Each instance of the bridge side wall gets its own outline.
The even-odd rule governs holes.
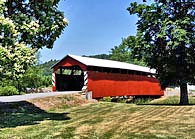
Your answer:
[[[161,90],[161,88],[157,79],[152,77],[149,77],[141,75],[122,74],[118,73],[107,73],[101,72],[89,71],[88,74],[88,90],[93,92],[92,95],[93,98],[100,98],[110,96],[160,96],[164,95],[163,90]]]

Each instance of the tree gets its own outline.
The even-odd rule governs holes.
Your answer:
[[[4,1],[0,1],[0,75],[1,81],[3,78],[7,78],[7,80],[17,80],[20,78],[27,68],[27,67],[33,63],[34,63],[34,54],[35,50],[27,47],[26,46],[23,42],[18,41],[18,36],[20,36],[19,32],[15,29],[17,28],[13,22],[10,18],[4,16],[3,12],[6,10],[5,7],[5,3]]]
[[[133,57],[131,49],[131,45],[132,46],[136,45],[136,40],[135,36],[129,36],[129,37],[122,39],[122,41],[120,45],[119,46],[115,46],[115,47],[111,49],[110,55],[110,59],[118,61],[130,63],[144,66],[147,64],[145,64],[143,59],[138,60],[137,58]]]
[[[47,76],[44,75],[43,70],[43,69],[38,66],[32,66],[30,67],[29,67],[27,71],[25,73],[21,79],[20,77],[19,84],[20,90],[24,91],[26,92],[27,90],[25,89],[29,88],[34,89],[38,89],[40,87],[48,87],[52,83],[51,79],[51,75]]]
[[[30,65],[35,64],[35,54],[39,49],[44,47],[48,48],[52,48],[55,40],[59,37],[65,26],[67,26],[67,21],[64,17],[63,13],[57,9],[57,5],[60,0],[0,0],[0,79],[6,81],[11,81],[7,84],[11,84],[16,81],[19,85],[19,78],[20,80]],[[0,84],[5,86],[4,82]]]
[[[137,41],[136,45],[132,45],[131,47],[133,55],[137,58],[144,58],[148,66],[152,68],[156,69],[157,76],[163,88],[172,85],[180,86],[180,93],[181,91],[180,100],[180,104],[188,104],[187,83],[195,84],[195,20],[195,7],[194,0],[182,0],[178,1],[166,0],[155,0],[153,4],[149,5],[145,4],[138,4],[135,2],[130,4],[130,6],[127,10],[132,14],[137,14],[138,18],[136,39]]]

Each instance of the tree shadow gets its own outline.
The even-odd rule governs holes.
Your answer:
[[[14,102],[8,103],[0,102],[0,128],[7,128],[19,126],[30,125],[38,124],[40,121],[47,120],[70,120],[71,118],[66,115],[70,113],[51,113],[41,109],[33,104],[29,102],[25,101],[20,101],[22,102]]]

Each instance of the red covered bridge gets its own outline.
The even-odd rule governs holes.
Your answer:
[[[52,79],[53,91],[76,91],[85,90],[92,91],[92,98],[100,98],[108,96],[162,96],[164,91],[160,88],[158,80],[155,77],[155,70],[150,69],[146,67],[116,61],[99,59],[72,55],[67,55],[61,60],[52,67],[53,68]]]

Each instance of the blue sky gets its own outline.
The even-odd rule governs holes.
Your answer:
[[[41,56],[40,60],[43,62],[48,61],[51,59],[59,59],[63,58],[66,54],[83,55],[92,55],[105,53],[108,54],[111,48],[120,44],[121,43],[121,39],[126,37],[130,35],[135,35],[136,31],[136,25],[137,17],[134,15],[130,15],[126,9],[129,5],[132,0],[61,0],[59,4],[59,9],[64,12],[65,16],[69,22],[69,24],[64,30],[61,36],[56,41],[54,45],[53,49],[41,49]]]

